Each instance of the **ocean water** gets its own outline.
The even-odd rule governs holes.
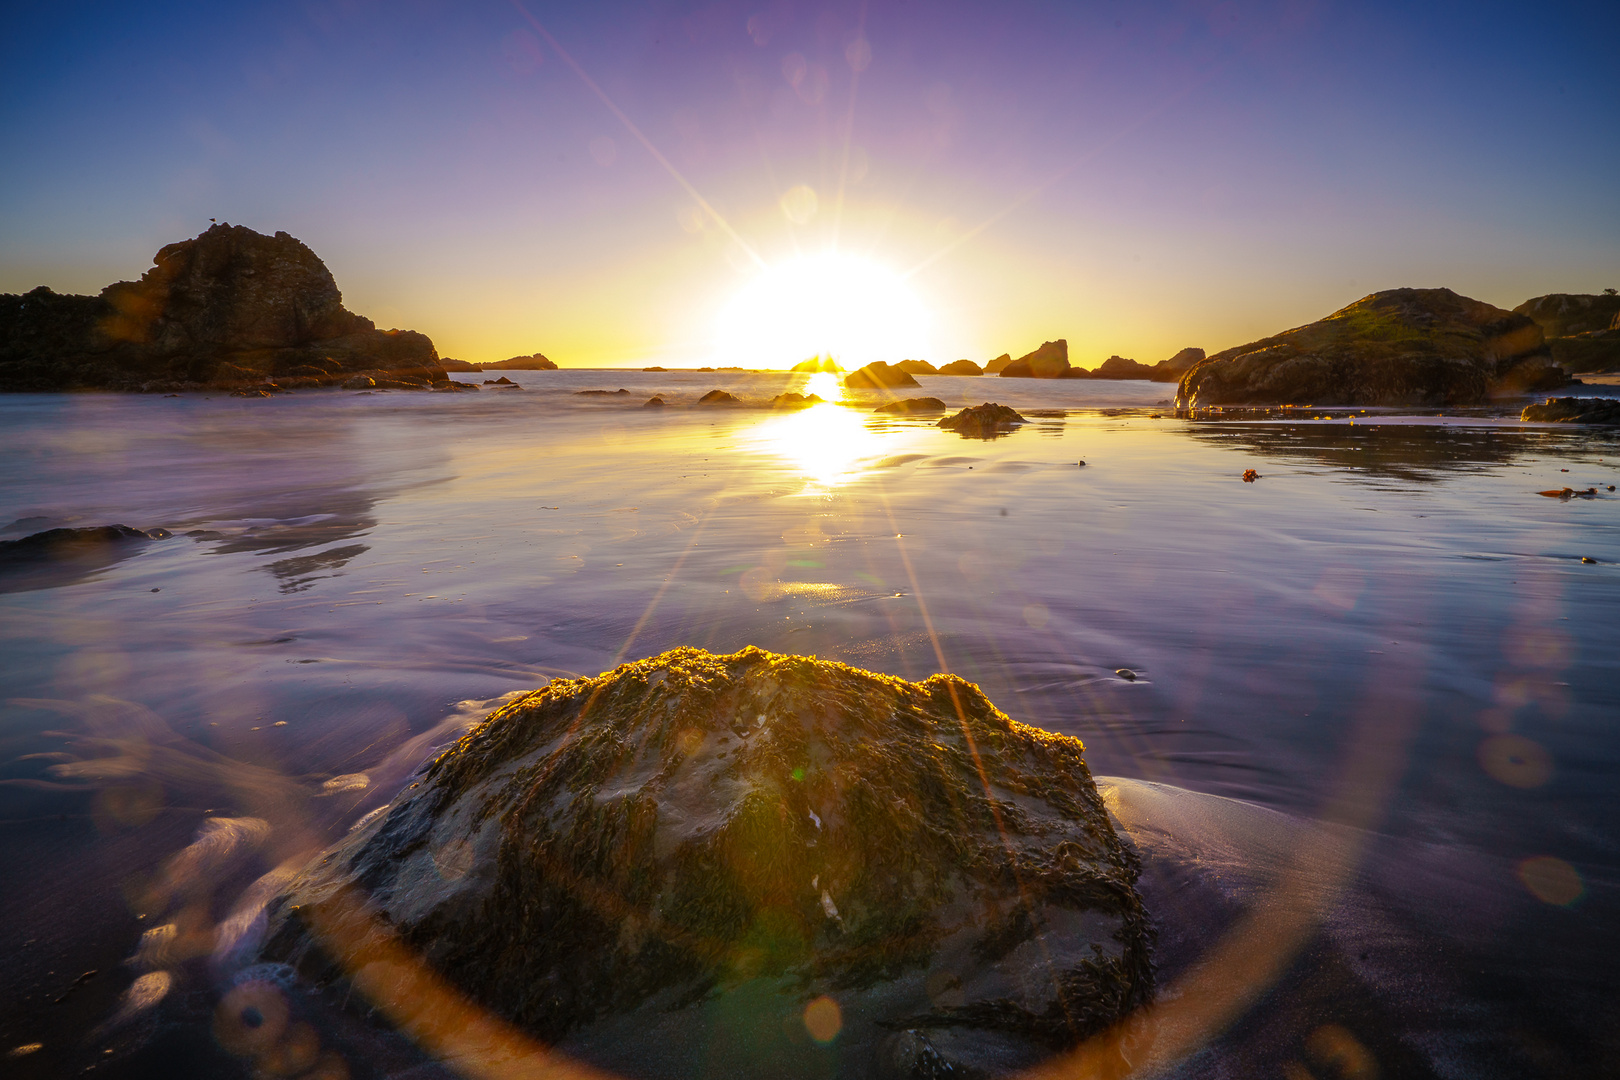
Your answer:
[[[419,763],[505,695],[680,645],[814,654],[916,679],[944,669],[976,682],[1012,718],[1078,737],[1145,863],[1144,896],[1160,923],[1161,1009],[1124,1052],[1143,1069],[1192,1076],[1606,1076],[1620,1059],[1616,884],[1620,871],[1620,494],[1620,438],[1608,432],[1522,425],[1508,417],[1325,413],[1268,422],[1190,421],[1167,409],[1170,385],[921,378],[951,408],[998,399],[1032,422],[996,440],[965,439],[918,418],[874,415],[875,392],[796,413],[753,408],[807,377],[736,372],[502,372],[522,387],[458,394],[320,392],[267,399],[39,395],[0,397],[0,540],[55,527],[119,523],[173,535],[124,547],[117,560],[0,577],[0,1054],[17,1075],[248,1075],[252,1057],[209,1019],[253,947],[258,903],[303,858],[388,801]],[[346,1014],[313,1017],[322,1068],[360,1076],[441,1075],[402,1038]],[[697,397],[719,387],[746,407],[697,408]],[[1537,494],[1595,488],[1591,499]]]

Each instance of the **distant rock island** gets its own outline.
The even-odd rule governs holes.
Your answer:
[[[1191,369],[1180,381],[1176,403],[1184,408],[1236,404],[1297,404],[1387,406],[1461,406],[1558,387],[1569,381],[1566,371],[1553,361],[1540,326],[1527,315],[1516,313],[1442,289],[1401,288],[1374,293],[1314,323],[1217,353]]]
[[[481,370],[558,370],[558,365],[540,353],[536,352],[530,355],[520,355],[502,361],[482,364]]]
[[[1602,294],[1551,294],[1534,298],[1515,308],[1515,312],[1530,317],[1542,328],[1553,360],[1572,374],[1620,372],[1620,294],[1610,290]]]
[[[449,383],[430,338],[410,330],[378,330],[371,321],[344,308],[341,294],[327,266],[305,245],[283,231],[269,237],[244,227],[218,223],[193,239],[164,246],[140,281],[113,283],[96,296],[58,294],[43,286],[22,295],[0,294],[0,391],[104,390],[162,392],[208,389],[299,388],[347,384],[377,388],[424,389]]]
[[[1063,378],[1070,368],[1066,338],[1045,342],[1038,348],[1001,367],[998,373],[1000,377],[1049,378]]]

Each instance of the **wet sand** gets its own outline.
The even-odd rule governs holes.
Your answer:
[[[804,378],[725,373],[505,372],[524,388],[460,395],[327,393],[275,399],[12,396],[0,400],[0,523],[7,539],[58,525],[124,524],[174,533],[67,584],[0,580],[4,648],[0,828],[9,885],[0,901],[0,1032],[22,1075],[142,1074],[173,1058],[204,1072],[247,1069],[208,1030],[211,1005],[235,975],[218,931],[256,878],[334,838],[390,798],[418,763],[502,695],[681,644],[811,653],[913,678],[948,669],[976,682],[1012,717],[1084,738],[1094,773],[1121,778],[1121,820],[1147,856],[1146,901],[1160,916],[1163,984],[1197,975],[1298,868],[1285,944],[1250,983],[1233,967],[1232,1015],[1192,1027],[1178,1067],[1188,1076],[1312,1068],[1347,1034],[1390,1075],[1534,1075],[1595,1069],[1609,1054],[1620,1006],[1602,965],[1616,944],[1618,645],[1620,437],[1478,417],[1212,423],[1175,419],[1163,384],[924,378],[914,395],[1013,404],[1033,422],[995,441],[965,440],[918,418],[871,416],[879,397],[797,413],[689,406],[710,388],[763,402]],[[334,1009],[311,1020],[357,1077],[411,1069],[414,1051]],[[163,1002],[108,1027],[139,976],[168,972]],[[125,966],[155,923],[193,945]],[[186,847],[209,820],[263,820],[204,851]],[[1598,487],[1594,500],[1548,500],[1538,490]]]

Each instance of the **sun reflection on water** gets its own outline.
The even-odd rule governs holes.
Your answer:
[[[817,487],[836,487],[862,475],[881,454],[896,452],[896,446],[913,441],[909,432],[869,427],[865,414],[829,401],[765,420],[744,437],[752,447],[784,458]],[[836,376],[823,373],[812,376],[803,392],[824,397],[843,394]],[[820,380],[830,381],[830,387]]]

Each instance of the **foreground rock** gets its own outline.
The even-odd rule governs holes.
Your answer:
[[[952,416],[939,421],[936,426],[954,431],[965,437],[992,438],[1028,421],[1015,410],[999,403],[985,403],[977,406],[966,408]]]
[[[913,1078],[1007,1074],[1099,1031],[1150,998],[1149,926],[1136,890],[1137,862],[1113,831],[1077,740],[1020,725],[996,710],[973,685],[943,674],[916,684],[832,663],[748,649],[726,657],[682,648],[588,679],[558,680],[505,706],[439,758],[378,818],[313,862],[272,906],[268,957],[293,963],[308,979],[340,985],[373,956],[366,940],[394,934],[475,1001],[575,1056],[628,1075],[827,1075]],[[365,896],[373,914],[361,920],[345,904]],[[807,1031],[837,1044],[822,1053]],[[308,926],[334,928],[318,941]]]
[[[1002,377],[1062,378],[1070,369],[1066,339],[1043,342],[1041,347],[1003,366],[998,373]]]
[[[896,366],[892,366],[884,362],[878,361],[866,365],[847,376],[844,380],[845,388],[874,389],[904,387],[919,387],[918,383],[910,373]]]
[[[52,587],[70,583],[137,553],[146,541],[167,538],[170,534],[164,530],[143,531],[120,524],[92,527],[64,527],[45,530],[12,541],[0,541],[0,593]]]
[[[939,370],[938,374],[950,376],[980,376],[984,374],[984,369],[969,359],[960,359],[943,365]]]
[[[1620,424],[1620,399],[1583,397],[1549,397],[1545,402],[1526,406],[1521,413],[1521,421],[1586,423],[1599,424]]]
[[[530,355],[521,355],[497,362],[482,364],[482,370],[502,369],[511,370],[558,370],[558,365],[537,351]]]
[[[1181,380],[1176,404],[1185,407],[1237,404],[1285,404],[1388,406],[1463,406],[1565,385],[1569,377],[1550,357],[1540,328],[1530,318],[1441,289],[1400,289],[1373,294],[1317,322],[1219,353],[1192,368]]]
[[[162,392],[201,389],[334,386],[358,376],[396,387],[424,389],[448,381],[429,337],[409,330],[378,330],[370,320],[347,311],[331,273],[307,246],[282,231],[268,237],[244,227],[219,224],[195,238],[168,245],[154,257],[155,266],[138,281],[111,284],[97,296],[60,295],[43,286],[23,295],[0,295],[0,391],[99,389]]]

